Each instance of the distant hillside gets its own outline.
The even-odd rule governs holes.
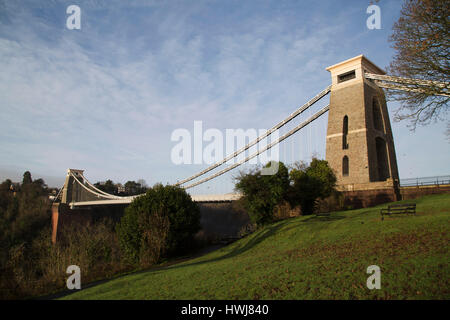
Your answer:
[[[3,180],[9,179],[15,182],[22,182],[23,177],[23,173],[29,169],[22,169],[0,168],[0,182],[5,181]],[[64,183],[66,171],[61,173],[61,177],[57,177],[44,175],[31,171],[32,177],[34,179],[42,178],[49,187],[61,188]]]

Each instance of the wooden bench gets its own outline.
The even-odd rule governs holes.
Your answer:
[[[416,214],[416,204],[414,203],[407,203],[403,204],[397,204],[389,205],[388,208],[384,208],[380,211],[382,218],[383,221],[384,219],[384,215],[399,214]]]

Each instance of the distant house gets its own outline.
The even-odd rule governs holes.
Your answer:
[[[52,201],[54,201],[57,197],[58,193],[58,189],[52,189],[48,196],[48,198]]]
[[[126,189],[125,187],[119,184],[117,186],[117,191],[120,195],[120,193],[125,193]]]

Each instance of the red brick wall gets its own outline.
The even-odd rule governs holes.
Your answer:
[[[426,195],[435,194],[450,193],[450,185],[444,185],[440,186],[430,186],[408,187],[401,187],[400,190],[401,195],[403,200],[413,199]]]
[[[344,207],[353,209],[370,207],[376,205],[395,201],[400,200],[398,195],[392,187],[388,189],[365,190],[355,191],[344,191]]]
[[[400,200],[414,199],[426,195],[435,194],[450,193],[450,185],[446,185],[444,186],[431,186],[409,187],[401,187],[396,193],[394,188],[386,189],[351,191],[344,191],[343,193],[345,198],[344,203],[345,209],[350,207],[354,209],[359,208],[363,208]]]

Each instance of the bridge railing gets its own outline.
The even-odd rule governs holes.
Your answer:
[[[442,185],[450,185],[450,175],[444,175],[444,176],[422,177],[414,178],[400,179],[400,186],[402,187],[421,186]]]

